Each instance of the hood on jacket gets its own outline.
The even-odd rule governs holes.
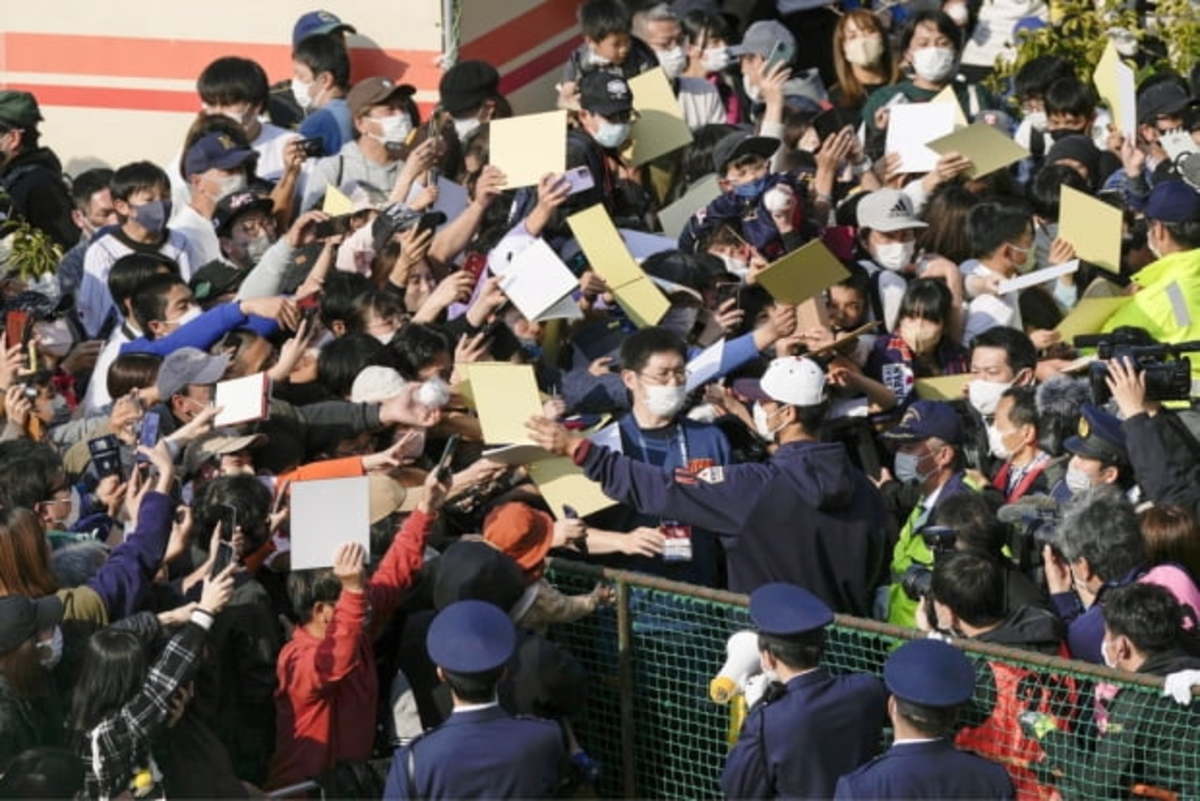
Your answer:
[[[781,447],[774,458],[793,484],[804,502],[823,511],[842,510],[850,504],[854,494],[855,484],[852,471],[856,470],[844,446],[839,443],[818,443],[804,442],[787,444]]]
[[[18,154],[14,159],[0,168],[0,174],[9,172],[17,168],[35,166],[43,167],[58,174],[62,174],[62,165],[56,154],[47,147],[40,147],[33,150]]]
[[[1065,638],[1065,629],[1060,619],[1052,612],[1042,607],[1028,605],[1013,611],[996,629],[977,636],[978,640],[1011,647],[1021,648],[1051,655],[1056,654]]]

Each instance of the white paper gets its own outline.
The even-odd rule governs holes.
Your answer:
[[[424,210],[425,212],[438,211],[442,212],[447,216],[447,221],[437,228],[439,229],[455,219],[469,206],[469,195],[465,187],[442,177],[437,177],[438,197],[434,204]],[[414,182],[405,203],[410,205],[425,188],[423,183],[419,184]]]
[[[370,545],[369,500],[369,479],[364,477],[338,479],[298,481],[291,484],[291,570],[331,567],[333,563],[333,554],[338,546],[347,542],[360,544],[369,551]]]
[[[686,390],[690,392],[708,382],[718,375],[724,351],[725,339],[719,339],[686,364],[685,368],[686,374]]]
[[[214,425],[218,427],[258,420],[264,418],[265,397],[270,393],[270,380],[264,372],[216,383],[214,404],[222,409],[214,420]]]
[[[660,252],[679,249],[677,241],[668,237],[622,228],[618,230],[630,253],[640,265],[648,257]]]
[[[1020,327],[1014,307],[1009,305],[1004,299],[992,294],[985,294],[977,297],[969,303],[963,338],[963,343],[968,344],[978,335],[994,326],[1003,326]]]
[[[1029,287],[1055,280],[1061,276],[1075,273],[1079,268],[1079,261],[1076,259],[1062,264],[1048,267],[1028,273],[1024,275],[1003,281],[999,284],[998,293],[1002,295],[1022,290]]]
[[[898,153],[901,157],[901,171],[905,173],[927,173],[935,168],[940,155],[925,145],[929,142],[953,132],[955,123],[955,106],[947,103],[928,103],[905,103],[890,108],[885,147],[885,153]]]
[[[555,307],[578,286],[578,281],[550,247],[540,237],[512,258],[501,278],[500,288],[528,320],[534,321]]]
[[[623,448],[619,425],[615,422],[598,430],[589,436],[590,441],[597,445],[606,447],[618,453],[623,453]]]
[[[1136,77],[1134,71],[1129,66],[1117,58],[1116,74],[1117,78],[1117,89],[1120,106],[1120,119],[1115,121],[1118,128],[1128,141],[1133,141],[1136,133]]]
[[[488,252],[488,267],[492,274],[500,276],[505,275],[510,268],[511,261],[521,252],[528,247],[537,239],[528,233],[522,220],[509,231],[501,241]]]

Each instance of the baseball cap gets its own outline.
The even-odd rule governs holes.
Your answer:
[[[891,429],[884,432],[882,436],[894,444],[919,441],[935,437],[949,444],[958,444],[962,437],[962,428],[957,412],[949,403],[940,401],[918,400],[907,409],[898,424]]]
[[[310,36],[320,34],[327,34],[342,31],[357,32],[354,27],[341,21],[337,15],[324,10],[316,10],[302,15],[295,24],[293,30],[293,42],[294,46]]]
[[[475,109],[482,105],[484,101],[498,93],[500,75],[490,63],[478,60],[469,60],[457,63],[444,74],[439,83],[440,106],[448,113],[455,115]]]
[[[859,201],[856,210],[858,227],[883,232],[890,232],[918,228],[926,228],[927,224],[917,219],[912,201],[907,194],[899,190],[887,188],[869,193]]]
[[[1200,193],[1187,183],[1177,180],[1159,182],[1150,193],[1144,212],[1146,219],[1172,223],[1200,220]]]
[[[632,107],[632,93],[626,80],[621,76],[600,70],[593,70],[582,77],[579,83],[581,108],[597,114],[608,116],[630,111]]]
[[[743,395],[757,401],[768,400],[798,406],[816,406],[825,400],[826,377],[822,368],[813,361],[803,357],[787,356],[773,359],[761,379],[740,379],[734,382],[734,390]]]
[[[519,502],[509,502],[493,509],[485,518],[482,531],[484,540],[516,561],[521,568],[528,573],[540,572],[546,555],[549,551],[553,540],[553,519],[546,513]]]
[[[451,604],[438,613],[431,624],[426,637],[426,647],[432,661],[443,669],[458,673],[480,673],[501,667],[513,656],[516,644],[516,630],[508,616],[497,607],[484,601],[462,600]]]
[[[195,300],[200,303],[204,303],[210,299],[236,290],[249,272],[219,259],[214,259],[204,265],[194,273],[189,282]]]
[[[435,609],[442,609],[457,601],[470,599],[486,601],[510,613],[520,602],[526,590],[526,577],[513,559],[485,542],[477,540],[460,540],[448,547],[432,565],[434,570],[432,596]]]
[[[24,128],[32,128],[43,119],[36,98],[30,92],[9,90],[0,92],[0,121],[9,125]]]
[[[363,80],[354,85],[346,97],[346,103],[352,117],[356,118],[366,113],[371,106],[384,104],[398,94],[411,95],[417,90],[411,84],[398,84],[387,78],[375,76]]]
[[[219,429],[193,442],[186,448],[183,461],[185,475],[193,475],[205,463],[212,458],[235,453],[264,444],[269,440],[266,434],[255,434],[239,435],[229,430]]]
[[[371,524],[377,523],[396,511],[412,511],[424,495],[419,488],[408,488],[388,475],[373,473],[368,475],[369,488],[369,517]]]
[[[1091,404],[1083,404],[1080,409],[1081,413],[1078,424],[1077,435],[1069,437],[1063,442],[1063,448],[1068,452],[1099,461],[1105,464],[1129,464],[1125,435],[1120,419]]]
[[[780,636],[793,636],[822,628],[833,622],[834,614],[826,603],[809,591],[796,585],[784,582],[774,582],[760,586],[750,595],[749,610],[751,619],[760,632]]]
[[[10,595],[0,598],[0,655],[9,653],[39,632],[52,628],[60,623],[63,617],[64,607],[62,600],[56,595],[47,595],[35,600],[23,595]]]
[[[227,194],[219,200],[213,213],[213,224],[219,236],[227,236],[232,223],[241,215],[254,211],[271,212],[274,208],[272,199],[266,194],[256,189],[245,189]]]
[[[727,135],[718,141],[713,151],[713,158],[718,177],[723,176],[726,166],[731,162],[744,155],[751,154],[756,155],[769,159],[779,148],[780,140],[773,137],[758,136],[746,131],[737,131]]]
[[[688,294],[698,300],[704,300],[701,291],[702,276],[695,256],[676,250],[668,250],[653,254],[645,259],[641,265],[643,270],[654,283],[669,294],[680,292]]]
[[[203,385],[216,383],[223,377],[230,360],[228,355],[213,356],[197,348],[191,347],[184,347],[176,350],[165,357],[159,369],[156,384],[160,397],[166,400],[184,387],[192,384]]]
[[[403,393],[407,383],[397,370],[389,367],[374,365],[362,369],[354,380],[351,391],[351,403],[372,403],[381,402],[397,396]]]
[[[1185,89],[1173,81],[1164,80],[1144,89],[1137,97],[1136,102],[1137,119],[1140,124],[1153,124],[1158,116],[1179,114],[1193,102]]]
[[[210,169],[232,170],[257,157],[256,151],[247,147],[242,147],[226,134],[220,133],[209,133],[195,142],[188,150],[184,158],[184,177],[204,172]]]
[[[777,41],[781,41],[794,53],[796,48],[795,38],[789,30],[781,23],[775,20],[760,20],[753,23],[746,29],[740,44],[729,49],[731,57],[758,53],[765,58],[769,55]]]
[[[965,655],[952,645],[935,639],[920,639],[907,642],[891,654],[884,665],[884,683],[888,690],[897,697],[915,704],[937,707],[955,706],[966,702],[973,695],[975,682],[975,669]]]

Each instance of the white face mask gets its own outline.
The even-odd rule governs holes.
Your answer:
[[[643,383],[645,407],[654,415],[663,418],[673,418],[682,408],[687,398],[687,390],[685,385],[662,385]]]
[[[848,62],[856,66],[868,67],[877,63],[883,54],[883,42],[880,36],[866,36],[847,41],[844,47],[844,54]]]
[[[465,142],[468,137],[481,125],[481,121],[476,117],[462,119],[454,118],[453,124],[460,143]]]
[[[60,626],[55,626],[50,641],[38,642],[39,662],[42,667],[48,670],[54,669],[60,662],[63,654],[64,640],[62,631]]]
[[[877,245],[872,249],[872,256],[879,266],[890,271],[899,271],[911,263],[913,254],[915,250],[915,240],[905,242],[893,242]]]
[[[176,328],[176,329],[185,325],[200,316],[202,312],[199,306],[193,305],[179,317],[174,320],[165,321]]]
[[[942,9],[952,20],[958,26],[965,26],[969,18],[968,10],[965,4],[960,3],[946,6]]]
[[[1010,448],[1003,443],[1004,435],[993,425],[987,427],[987,435],[990,453],[995,457],[1001,460],[1007,460],[1012,456],[1012,452]]]
[[[593,136],[602,147],[610,149],[618,148],[624,144],[628,137],[633,126],[629,123],[614,123],[605,119],[600,122],[599,128]]]
[[[1033,129],[1040,132],[1044,132],[1048,126],[1048,119],[1045,111],[1036,111],[1026,114],[1025,118]]]
[[[599,67],[609,66],[612,63],[610,59],[599,54],[589,46],[586,53],[585,61],[588,66]]]
[[[243,189],[247,185],[247,180],[244,174],[230,175],[223,178],[218,178],[210,179],[210,182],[217,187],[217,193],[214,198],[218,200]]]
[[[1109,641],[1107,637],[1102,640],[1101,647],[1101,653],[1103,661],[1106,667],[1113,669],[1117,669],[1118,667],[1116,660],[1112,659],[1109,654]]]
[[[968,398],[971,405],[983,416],[989,416],[994,414],[1001,395],[1011,386],[1011,382],[996,382],[976,379],[969,382],[968,387]]]
[[[774,441],[778,429],[771,428],[768,414],[764,407],[760,404],[756,403],[752,410],[752,416],[756,432],[760,437],[769,442]]]
[[[400,145],[404,143],[412,129],[412,123],[410,117],[404,113],[398,113],[385,117],[372,119],[381,126],[382,134],[371,133],[370,136],[385,145]]]
[[[895,478],[903,483],[915,482],[922,485],[933,473],[923,473],[918,469],[922,457],[919,453],[897,452],[894,457],[893,468]]]
[[[752,104],[759,104],[762,100],[762,93],[759,87],[751,83],[745,76],[743,79],[743,85],[745,93]]]
[[[372,336],[385,346],[390,344],[395,335],[395,330],[388,330],[390,331],[378,333],[371,333]]]
[[[253,239],[245,245],[245,251],[248,261],[252,264],[256,264],[262,257],[272,244],[270,236],[265,232],[261,232]]]
[[[938,83],[943,81],[950,76],[953,71],[956,59],[956,53],[952,48],[926,47],[915,51],[912,56],[912,64],[917,76],[928,82]]]
[[[1023,249],[1013,245],[1013,249],[1023,253],[1022,261],[1016,265],[1017,273],[1024,274],[1032,270],[1036,264],[1036,248],[1033,246]]]
[[[724,264],[727,271],[743,279],[748,275],[749,267],[745,261],[726,254],[717,254]]]
[[[709,48],[704,50],[702,54],[702,67],[707,72],[718,72],[727,68],[732,61],[727,48],[721,47],[719,48]]]
[[[687,55],[681,46],[677,45],[668,50],[655,50],[659,63],[669,80],[678,77],[683,71],[687,64]]]
[[[59,358],[66,356],[74,342],[74,336],[65,317],[53,321],[36,323],[34,327],[34,334],[38,349],[52,356]]]
[[[698,318],[699,310],[692,307],[675,306],[671,308],[658,325],[686,340],[694,327]]]
[[[1066,485],[1073,495],[1077,495],[1087,491],[1092,487],[1092,479],[1085,471],[1073,466],[1068,466],[1064,481]]]
[[[301,108],[307,110],[313,105],[312,88],[312,83],[305,83],[293,78],[291,82],[291,89],[294,99]]]

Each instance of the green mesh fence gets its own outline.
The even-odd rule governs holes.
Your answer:
[[[703,798],[720,797],[720,777],[728,747],[730,708],[710,701],[707,687],[724,662],[726,640],[732,632],[749,627],[744,598],[616,571],[602,571],[618,587],[618,604],[579,621],[554,627],[550,634],[581,661],[591,678],[585,712],[573,721],[582,746],[604,765],[598,792],[604,797]],[[1127,798],[1200,799],[1200,699],[1185,707],[1161,695],[1161,683],[1086,665],[977,644],[963,644],[977,668],[976,696],[963,714],[958,743],[1006,765],[1021,801]],[[840,618],[831,630],[824,664],[834,672],[880,672],[886,656],[910,634],[872,621]],[[601,571],[595,567],[555,560],[549,578],[566,593],[590,591]],[[1030,709],[1054,716],[1058,727],[1039,742],[1021,735],[1015,716]],[[883,732],[880,746],[885,748],[890,732]]]

